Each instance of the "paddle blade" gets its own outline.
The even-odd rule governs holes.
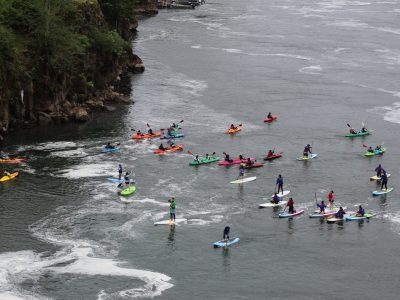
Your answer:
[[[147,125],[146,123],[147,127],[151,127],[150,126],[147,122]]]
[[[193,155],[193,153],[189,150],[188,149],[187,153]]]
[[[351,127],[351,125],[347,123],[347,125],[350,129]]]
[[[181,120],[181,121],[177,123],[179,124],[185,122],[183,121],[185,120]]]
[[[362,144],[362,146],[368,148],[368,145],[364,144]]]

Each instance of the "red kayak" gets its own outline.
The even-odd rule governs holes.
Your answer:
[[[275,115],[273,115],[272,118],[266,118],[265,117],[264,122],[268,123],[272,123],[272,122],[277,120],[277,116]]]
[[[247,165],[247,163],[244,168],[246,169],[257,168],[262,167],[265,165],[262,163],[256,162],[251,165]]]
[[[177,145],[173,147],[165,148],[165,150],[162,150],[158,149],[154,151],[154,153],[159,155],[162,154],[170,152],[182,151],[184,146],[183,144],[179,144],[181,145]]]
[[[283,152],[279,152],[281,153],[278,153],[268,156],[269,155],[265,156],[264,160],[268,161],[269,160],[273,160],[277,158],[279,158],[283,156]]]
[[[137,134],[132,137],[132,139],[138,140],[143,139],[147,139],[159,137],[164,133],[162,132],[156,132],[158,133],[148,134],[140,134],[142,135]]]
[[[244,163],[246,163],[247,159],[247,158],[242,160],[238,159],[232,160],[231,162],[225,161],[225,160],[218,163],[218,165],[222,165],[224,166],[228,165],[239,164],[243,162]],[[256,159],[254,158],[249,158],[253,161]]]

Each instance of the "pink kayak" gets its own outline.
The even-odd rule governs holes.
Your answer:
[[[227,165],[239,164],[243,162],[244,163],[246,163],[247,159],[247,158],[242,160],[238,159],[232,160],[231,162],[225,161],[225,160],[218,163],[218,165],[226,166]],[[255,158],[249,158],[253,161],[257,159]]]

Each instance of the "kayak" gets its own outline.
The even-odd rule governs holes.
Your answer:
[[[236,238],[229,239],[228,241],[221,240],[214,243],[213,242],[213,247],[216,248],[220,248],[230,246],[239,242],[240,240],[240,239],[236,237]]]
[[[241,159],[236,159],[229,162],[225,160],[221,162],[218,163],[218,165],[222,165],[224,166],[236,164],[239,164],[243,162],[244,164],[247,160],[248,159],[239,160]],[[253,161],[257,159],[255,158],[251,158],[249,159]]]
[[[310,154],[308,157],[302,156],[303,157],[298,157],[297,160],[301,161],[305,161],[310,160],[317,157],[319,155],[315,153]]]
[[[124,196],[128,196],[134,194],[136,191],[136,187],[132,185],[133,186],[130,186],[126,188],[120,192],[120,195]]]
[[[248,169],[263,167],[265,165],[262,163],[258,163],[257,162],[253,163],[253,164],[249,166],[247,165],[243,168]]]
[[[0,159],[0,163],[19,163],[24,161],[28,159],[26,158],[15,158],[13,159]]]
[[[377,215],[375,214],[377,213],[365,213],[364,216],[356,216],[355,214],[346,216],[345,219],[346,221],[359,220],[369,219]]]
[[[154,153],[160,155],[166,153],[174,152],[178,151],[182,151],[184,146],[183,144],[179,144],[181,145],[177,145],[173,147],[165,148],[165,150],[162,150],[158,149],[154,151]]]
[[[252,181],[256,180],[256,179],[255,175],[254,177],[249,177],[241,179],[236,180],[229,182],[232,184],[239,184]]]
[[[178,218],[174,220],[166,220],[155,222],[154,225],[173,225],[181,223],[183,223],[187,222],[187,219],[183,218]]]
[[[284,191],[277,194],[278,197],[281,198],[285,197],[286,196],[290,193],[290,190],[284,190]],[[270,197],[272,198],[275,196],[273,195]]]
[[[327,206],[325,209],[325,212],[335,212],[335,213],[341,208],[339,207],[331,207]],[[315,213],[319,213],[320,211],[320,209],[317,209],[313,212]],[[346,206],[342,206],[343,210],[346,210],[347,208]]]
[[[386,148],[382,148],[381,150],[374,150],[374,152],[368,152],[368,151],[364,153],[364,156],[369,156],[382,155],[386,150]]]
[[[277,158],[279,158],[283,156],[283,152],[279,152],[281,153],[277,153],[269,156],[268,155],[264,157],[265,162],[266,161],[273,160]]]
[[[159,137],[164,133],[162,132],[155,132],[157,133],[149,134],[145,134],[139,135],[137,134],[132,137],[132,139],[138,140],[143,139],[147,139]]]
[[[369,131],[365,132],[358,132],[353,134],[351,133],[345,134],[345,137],[353,137],[364,136],[372,134],[372,131]]]
[[[282,212],[278,214],[279,218],[291,218],[291,217],[300,215],[304,213],[304,210],[303,209],[299,209],[297,210],[293,213],[291,214],[287,212]]]
[[[8,181],[9,180],[13,179],[19,175],[19,172],[13,172],[15,173],[11,173],[8,177],[7,175],[0,178],[0,182]]]
[[[344,218],[343,218],[329,217],[331,218],[327,218],[327,223],[331,223],[342,222],[344,221]]]
[[[173,136],[169,135],[165,135],[160,138],[162,139],[171,139],[182,138],[186,135],[179,133],[174,134]]]
[[[189,163],[189,165],[193,165],[195,166],[197,165],[206,164],[219,161],[222,158],[218,157],[212,157],[208,159],[204,158],[200,159],[199,161],[195,161],[195,160]]]
[[[118,152],[120,151],[120,147],[115,147],[113,148],[103,148],[103,153],[113,153]]]
[[[243,125],[240,125],[238,126],[234,129],[229,128],[226,133],[230,134],[234,134],[240,132],[242,129]]]
[[[277,116],[276,115],[272,115],[271,119],[270,117],[269,119],[268,117],[264,119],[264,122],[268,123],[272,123],[272,122],[277,120]]]
[[[337,213],[334,211],[326,211],[326,212],[321,214],[321,213],[317,212],[319,213],[314,213],[309,215],[310,218],[324,218],[335,215]]]
[[[126,181],[122,178],[120,179],[116,178],[113,178],[111,177],[106,179],[108,180],[115,183],[123,183]],[[134,183],[136,182],[132,179],[130,179],[129,181],[130,183]]]
[[[377,190],[373,191],[372,194],[373,196],[377,196],[386,194],[391,192],[391,190],[392,192],[394,188],[387,188],[389,189]]]
[[[288,204],[286,200],[282,200],[277,203],[270,202],[259,204],[259,208],[278,207],[284,205]]]
[[[380,181],[381,179],[381,177],[379,177],[375,175],[375,176],[370,177],[370,180],[373,181]],[[391,175],[392,174],[387,174],[388,179]]]

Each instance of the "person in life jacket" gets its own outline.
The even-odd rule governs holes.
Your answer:
[[[365,213],[365,211],[360,204],[358,210],[355,215],[358,217],[363,217]]]
[[[275,192],[271,201],[271,203],[278,204],[280,201],[280,199],[276,192]]]
[[[335,217],[339,219],[343,219],[345,214],[345,212],[343,208],[341,206],[338,211],[337,213],[336,211]]]
[[[175,221],[175,217],[176,205],[175,197],[171,197],[168,201],[170,205],[170,219],[171,221]]]
[[[330,207],[333,207],[334,205],[335,195],[333,191],[334,190],[331,190],[328,195],[328,199]]]
[[[289,207],[289,213],[292,214],[295,212],[294,207],[294,202],[293,198],[289,198],[289,200],[286,206]]]

